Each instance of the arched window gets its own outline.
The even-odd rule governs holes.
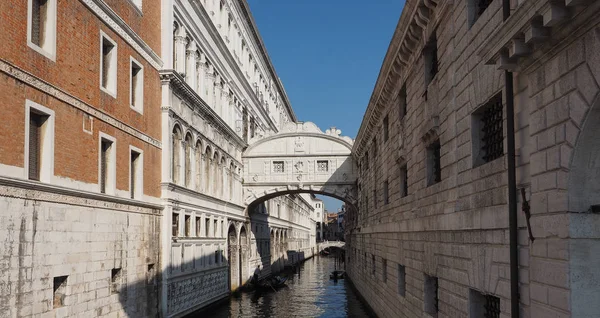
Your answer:
[[[222,199],[225,199],[226,197],[225,184],[227,176],[226,173],[226,160],[224,156],[221,158],[221,162],[219,166],[219,192]]]
[[[230,201],[234,201],[235,200],[234,187],[235,171],[235,167],[233,163],[230,164],[229,175],[229,197]]]
[[[199,191],[201,190],[201,186],[202,162],[202,145],[200,140],[196,140],[195,151],[195,174],[196,172],[195,180],[195,188],[198,192]]]
[[[218,195],[219,187],[218,189],[219,181],[220,177],[218,172],[219,160],[219,156],[218,152],[215,151],[212,162],[212,174],[213,174],[211,186],[213,191],[212,192],[213,196],[218,196]]]
[[[180,127],[176,125],[173,130],[172,139],[172,180],[174,183],[179,184],[180,182],[181,149],[182,137],[182,133]]]
[[[184,147],[185,151],[184,150],[185,159],[184,163],[185,167],[185,185],[186,187],[190,187],[192,183],[192,149],[193,141],[192,137],[190,133],[186,135]]]
[[[212,177],[212,176],[210,172],[211,156],[211,148],[207,147],[205,151],[205,155],[203,156],[204,170],[204,176],[205,180],[204,187],[204,192],[207,194],[211,193],[210,192],[210,181]]]

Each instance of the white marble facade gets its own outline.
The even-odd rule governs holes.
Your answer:
[[[163,40],[161,77],[162,83],[162,199],[165,207],[163,213],[162,242],[163,276],[161,290],[162,311],[165,317],[181,316],[205,306],[226,296],[249,279],[258,265],[262,268],[262,276],[281,269],[288,263],[312,255],[314,244],[314,225],[312,204],[298,196],[283,196],[265,201],[249,210],[242,197],[242,153],[250,140],[256,140],[279,131],[283,125],[296,119],[282,86],[268,58],[255,26],[250,18],[246,1],[186,0],[163,1],[162,36]]]

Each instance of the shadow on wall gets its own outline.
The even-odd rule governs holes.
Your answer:
[[[130,282],[131,277],[124,268],[111,271],[111,275],[108,279],[108,288],[111,297],[117,295],[121,305],[128,317],[158,317],[161,313],[160,303],[161,297],[160,287],[163,275],[157,265],[146,265],[146,277],[135,277],[135,282]],[[206,255],[189,262],[184,262],[178,267],[169,266],[167,270],[171,272],[177,271],[184,277],[192,274],[196,274],[192,285],[181,285],[167,291],[170,298],[177,293],[182,294],[177,298],[184,299],[189,303],[192,297],[203,300],[193,305],[195,307],[207,305],[228,294],[227,278],[221,281],[222,287],[218,284],[220,276],[227,275],[228,260],[223,250],[211,255]],[[105,315],[115,309],[107,305],[96,309],[97,315]],[[226,290],[225,294],[217,292],[211,298],[210,294],[220,289]],[[174,299],[170,299],[166,305],[171,306]],[[181,310],[169,310],[169,314],[178,312]],[[176,275],[172,280],[178,280]]]

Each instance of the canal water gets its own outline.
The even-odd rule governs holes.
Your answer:
[[[359,317],[374,317],[356,295],[348,282],[344,280],[333,281],[329,279],[329,275],[335,268],[334,257],[317,256],[308,260],[297,268],[287,281],[287,286],[275,292],[260,293],[246,292],[236,296],[232,296],[228,302],[194,314],[188,317],[203,318],[256,317],[260,318],[281,317],[321,317],[326,318]]]

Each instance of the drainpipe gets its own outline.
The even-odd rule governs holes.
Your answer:
[[[515,142],[514,119],[514,103],[513,80],[513,73],[505,69],[506,108],[507,120],[507,130],[508,180],[508,196],[509,218],[509,235],[510,257],[510,273],[511,295],[511,318],[520,318],[519,293],[519,286],[518,231],[517,208],[516,172],[515,161]],[[510,15],[510,0],[503,0],[503,20],[506,21]]]

